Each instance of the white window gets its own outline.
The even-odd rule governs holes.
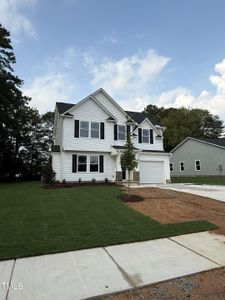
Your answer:
[[[145,143],[149,143],[149,140],[150,136],[149,138],[150,133],[148,129],[143,129],[143,135],[142,142]]]
[[[86,172],[87,170],[87,156],[83,155],[79,155],[78,158],[78,172]]]
[[[81,121],[80,124],[80,137],[89,137],[89,122],[83,121]]]
[[[170,163],[170,172],[173,172],[173,163]]]
[[[195,171],[200,171],[201,169],[201,167],[200,160],[196,160],[195,163]]]
[[[118,140],[125,140],[125,126],[123,125],[119,125],[118,128]]]
[[[98,122],[91,122],[91,137],[94,138],[99,138],[99,131],[100,127]]]
[[[180,162],[180,171],[183,172],[184,170],[184,162]]]
[[[90,172],[98,172],[99,170],[99,157],[97,156],[90,156]]]

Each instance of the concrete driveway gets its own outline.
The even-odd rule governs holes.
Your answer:
[[[201,196],[210,198],[224,202],[225,202],[225,186],[211,185],[201,185],[185,184],[181,183],[183,184],[172,184],[162,185],[158,185],[158,187],[163,188],[169,189],[177,191],[189,193],[194,194]]]

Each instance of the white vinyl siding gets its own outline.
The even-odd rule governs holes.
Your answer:
[[[63,175],[62,179],[66,178],[66,181],[77,182],[79,182],[78,181],[80,177],[82,181],[90,181],[94,178],[98,181],[104,181],[106,177],[107,178],[111,181],[115,181],[115,175],[116,161],[115,157],[113,157],[108,153],[104,153],[92,152],[94,153],[86,152],[79,153],[75,152],[62,152],[63,160]],[[72,156],[73,154],[77,154],[77,156],[81,155],[82,156],[87,156],[87,172],[81,172],[73,173],[72,170]],[[90,156],[98,156],[99,158],[100,154],[104,156],[104,171],[103,173],[99,172],[90,172]]]
[[[138,140],[138,128],[136,128],[134,132],[137,135],[134,139],[133,137],[134,145],[134,146],[140,149],[151,150],[163,150],[163,139],[157,139],[156,137],[159,133],[154,129],[146,119],[142,124],[139,125],[139,128],[142,128],[142,143],[139,143]],[[146,138],[146,142],[143,142],[143,131],[146,130],[146,137],[147,135],[147,130],[149,133],[150,129],[153,129],[153,139],[154,143],[152,145],[149,140],[148,144]]]

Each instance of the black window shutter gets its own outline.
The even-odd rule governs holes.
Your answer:
[[[138,128],[138,142],[141,143],[142,143],[142,129],[140,128]]]
[[[104,125],[105,125],[102,121],[100,124],[100,139],[104,139],[105,134]]]
[[[99,156],[100,162],[100,173],[103,173],[104,171],[104,156],[102,155]]]
[[[118,126],[116,123],[114,126],[114,140],[117,140],[117,134]]]
[[[74,137],[79,137],[79,120],[75,120],[74,125]]]
[[[153,138],[153,129],[150,129],[150,144],[153,144],[154,143]]]
[[[127,136],[130,135],[130,125],[127,125]]]
[[[77,155],[75,154],[73,155],[72,156],[72,172],[75,173],[77,172]]]

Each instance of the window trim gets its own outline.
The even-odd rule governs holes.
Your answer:
[[[150,142],[150,131],[151,130],[142,128],[142,143],[144,143],[149,144]],[[144,136],[144,131],[147,131],[148,133],[148,138],[148,142],[144,141],[144,137],[147,137],[147,136]]]
[[[90,124],[89,123],[91,122],[87,121],[80,121],[80,125],[79,128],[80,126],[79,131],[79,137],[82,138],[89,138],[90,132]],[[81,130],[85,128],[82,128],[81,123],[84,122],[88,123],[88,136],[81,136]]]
[[[99,155],[89,155],[89,172],[92,173],[99,173],[100,169],[100,160]],[[97,166],[98,164],[98,170],[96,171],[91,171],[91,157],[97,157],[98,161]]]
[[[121,141],[125,141],[126,139],[126,126],[124,125],[118,125],[117,134],[117,140]],[[120,131],[120,127],[123,127],[124,129],[124,139],[120,139],[119,137]]]
[[[96,139],[100,139],[100,122],[91,121],[90,124],[90,130],[89,128],[90,133],[89,137],[92,138]],[[92,123],[94,123],[98,124],[98,137],[92,137]],[[93,130],[96,131],[97,133],[97,130]]]
[[[79,155],[78,153],[77,158],[77,173],[87,173],[88,171],[88,166],[87,168],[88,164],[88,155],[84,154],[86,155],[82,154]],[[85,156],[86,158],[86,171],[79,171],[79,165],[80,165],[79,161],[79,157],[82,157],[80,156]],[[83,163],[82,165],[84,165]]]
[[[173,167],[173,163],[171,161],[170,166],[170,172],[173,172],[174,171]],[[172,169],[171,171],[171,167],[172,165]]]
[[[180,172],[184,172],[185,168],[184,170],[184,161],[181,161],[179,162],[180,166]],[[181,164],[183,164],[183,170],[181,170]]]
[[[201,171],[201,161],[199,160],[195,160],[195,171],[197,172]],[[198,170],[197,171],[197,167],[196,163],[199,162],[200,169]]]

